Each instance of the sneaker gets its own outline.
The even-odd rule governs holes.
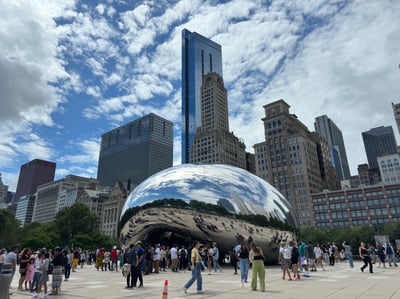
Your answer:
[[[47,295],[45,294],[41,296],[40,299],[48,299]]]
[[[187,293],[187,288],[183,287],[183,290],[186,295]]]
[[[33,295],[32,294],[31,298],[38,298],[39,295],[37,294]]]
[[[198,289],[197,294],[203,294],[205,292],[201,290],[199,290]]]

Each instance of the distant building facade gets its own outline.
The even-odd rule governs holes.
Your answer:
[[[373,128],[368,131],[362,133],[362,136],[367,157],[369,166],[369,168],[375,169],[379,169],[377,158],[380,156],[388,155],[397,153],[397,146],[393,130],[391,126],[384,127],[383,125],[379,127]]]
[[[16,213],[16,219],[17,219],[21,222],[21,226],[23,226],[32,222],[35,203],[36,196],[34,195],[26,195],[21,197],[19,201],[17,202]]]
[[[385,184],[391,184],[400,183],[400,155],[398,154],[391,154],[393,155],[389,155],[378,157],[377,160],[378,158],[379,171],[382,179],[382,183]]]
[[[8,190],[9,186],[3,184],[1,176],[1,172],[0,175],[0,203],[6,203],[7,199]]]
[[[76,201],[81,192],[86,188],[96,190],[97,186],[97,181],[93,179],[81,177],[80,176],[68,175],[65,178],[39,186],[37,190],[35,206],[32,221],[43,223],[47,223],[53,221],[55,216],[61,208],[72,206]]]
[[[318,228],[347,228],[357,226],[378,226],[387,223],[400,221],[400,184],[387,185],[381,184],[380,185],[370,186],[360,188],[336,191],[324,192],[312,194],[313,211],[315,221],[312,225]]]
[[[400,103],[392,103],[392,107],[396,123],[397,127],[397,128],[400,134]]]
[[[316,117],[314,125],[316,130],[327,142],[329,147],[329,151],[332,163],[335,169],[340,180],[348,179],[350,176],[350,171],[343,136],[341,131],[331,119],[325,115],[321,115],[323,116]]]
[[[333,168],[327,165],[328,161],[331,165],[327,144],[322,144],[319,137],[308,130],[306,126],[298,120],[297,116],[290,114],[289,111],[290,106],[283,100],[279,100],[264,106],[265,112],[265,117],[263,118],[265,133],[265,141],[254,145],[255,153],[256,169],[257,175],[261,177],[270,183],[276,188],[289,200],[300,225],[309,226],[313,224],[313,215],[311,198],[311,194],[320,192],[327,187],[327,183],[330,183],[328,177],[323,178],[321,174],[321,170],[325,169],[325,176],[331,176]],[[335,182],[334,186],[340,186],[339,182]]]
[[[53,181],[55,175],[56,163],[38,159],[35,159],[21,166],[15,195],[14,202],[18,202],[19,198],[22,196],[35,194],[38,186]]]
[[[222,77],[213,72],[203,76],[203,83],[201,87],[201,97],[202,95],[201,108],[202,124],[197,129],[195,134],[190,152],[191,162],[197,164],[225,164],[246,169],[246,155],[244,142],[240,140],[233,133],[229,132],[227,94]]]
[[[195,32],[191,32],[186,29],[182,30],[182,154],[182,164],[192,162],[190,158],[190,151],[197,128],[202,125],[201,114],[201,88],[203,76],[213,71],[223,77],[222,68],[222,51],[220,45],[205,37]]]
[[[100,185],[112,187],[118,181],[128,184],[138,185],[147,178],[152,175],[161,170],[171,167],[173,163],[173,123],[155,114],[151,113],[122,126],[114,129],[102,135],[101,140],[97,179]]]
[[[118,239],[118,226],[122,209],[125,202],[127,198],[129,192],[121,182],[117,182],[114,187],[110,189],[109,195],[109,199],[103,203],[103,208],[101,222],[101,230],[100,230],[103,234],[107,235],[112,238]]]
[[[100,231],[103,212],[103,207],[105,202],[109,200],[109,192],[106,190],[92,189],[88,189],[84,188],[79,194],[76,200],[76,201],[85,205],[89,208],[90,212],[94,213],[98,218],[97,217],[96,227],[96,231]]]

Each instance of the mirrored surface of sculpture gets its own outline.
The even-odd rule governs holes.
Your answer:
[[[121,223],[120,240],[123,244],[128,245],[138,240],[144,241],[153,244],[159,243],[169,245],[174,243],[188,245],[194,240],[199,240],[203,242],[217,242],[221,252],[228,253],[231,247],[243,242],[254,242],[262,247],[268,263],[276,262],[278,255],[279,243],[283,240],[292,240],[297,227],[297,222],[291,211],[290,204],[277,190],[265,181],[245,170],[227,165],[217,164],[211,165],[183,164],[159,172],[146,180],[134,189],[128,197],[121,213]]]

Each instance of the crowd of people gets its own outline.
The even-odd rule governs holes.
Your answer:
[[[158,244],[151,245],[138,241],[124,249],[120,249],[115,246],[111,249],[101,247],[93,251],[76,248],[63,248],[57,247],[52,250],[44,248],[34,251],[29,248],[19,251],[15,245],[9,251],[0,248],[0,274],[3,264],[12,264],[13,276],[18,271],[19,275],[18,284],[18,290],[31,292],[33,298],[45,298],[49,295],[56,295],[60,292],[62,281],[68,281],[72,272],[85,265],[93,265],[97,271],[121,272],[126,280],[126,289],[142,288],[144,284],[143,276],[168,271],[174,272],[191,271],[191,277],[183,287],[185,294],[193,283],[197,280],[197,293],[203,293],[202,278],[202,271],[210,275],[214,272],[222,271],[221,262],[229,261],[233,268],[235,276],[240,273],[240,281],[243,287],[248,283],[249,268],[252,267],[251,289],[265,292],[265,278],[264,255],[262,249],[253,242],[245,241],[231,247],[229,254],[221,253],[216,242],[201,244],[198,240],[191,246],[174,244],[170,246]],[[334,266],[338,262],[348,262],[350,268],[354,268],[353,251],[348,241],[343,241],[340,248],[334,243],[330,243],[321,245],[317,242],[307,242],[300,239],[280,243],[278,261],[281,265],[283,280],[299,280],[301,272],[303,277],[310,277],[312,272],[320,270],[325,271],[325,265]],[[369,273],[373,273],[374,264],[384,268],[389,267],[397,267],[399,252],[388,242],[377,242],[375,247],[370,243],[360,243],[357,253],[364,264],[360,269],[363,273],[368,266]]]

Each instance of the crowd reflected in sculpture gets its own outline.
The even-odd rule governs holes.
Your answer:
[[[297,221],[291,211],[290,204],[276,189],[265,181],[243,169],[221,164],[206,165],[188,164],[182,164],[159,172],[146,180],[134,189],[128,197],[121,213],[121,223],[120,242],[127,245],[139,240],[151,243],[173,244],[171,243],[188,244],[195,240],[206,242],[216,241],[222,252],[228,252],[231,247],[241,242],[255,242],[262,247],[268,263],[274,263],[277,259],[280,241],[295,239],[294,233],[297,229]]]

